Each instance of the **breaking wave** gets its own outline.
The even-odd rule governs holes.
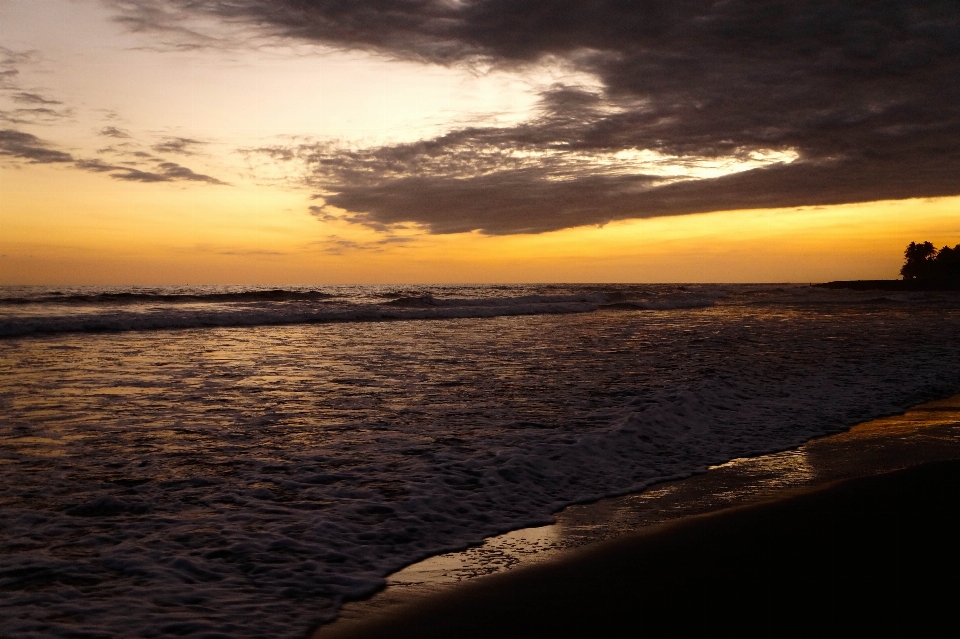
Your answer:
[[[603,310],[660,310],[702,308],[715,305],[717,296],[674,289],[653,294],[641,290],[632,295],[619,291],[590,291],[554,294],[445,296],[433,292],[381,293],[360,289],[337,292],[302,290],[271,289],[209,292],[157,290],[143,292],[139,291],[75,292],[46,291],[0,297],[0,337],[8,338],[39,334],[263,326],[292,324],[470,318],[522,315],[581,313]]]

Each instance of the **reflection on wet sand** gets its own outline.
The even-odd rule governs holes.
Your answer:
[[[563,552],[642,528],[681,518],[782,497],[787,494],[847,479],[889,472],[931,461],[960,458],[960,395],[920,405],[903,414],[868,421],[842,433],[812,440],[799,448],[751,458],[739,458],[711,468],[701,475],[656,485],[646,491],[568,507],[556,515],[556,524],[514,531],[487,539],[482,545],[462,551],[435,556],[412,565],[388,577],[386,589],[369,600],[347,604],[341,610],[339,619],[355,619],[436,591],[457,582],[552,558]],[[323,637],[322,627],[316,636]]]

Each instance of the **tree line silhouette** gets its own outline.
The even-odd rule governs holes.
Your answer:
[[[905,260],[900,272],[904,280],[960,280],[960,244],[952,248],[945,246],[938,250],[930,241],[920,243],[912,242],[907,246],[904,254]]]

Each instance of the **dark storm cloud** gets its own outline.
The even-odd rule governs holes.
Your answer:
[[[152,147],[156,151],[162,153],[173,153],[185,155],[194,155],[194,147],[200,146],[205,144],[204,142],[190,138],[176,137],[167,138]]]
[[[323,191],[326,204],[347,209],[370,224],[420,223],[437,232],[478,229],[492,233],[533,232],[622,218],[680,214],[733,208],[822,204],[960,194],[960,5],[954,0],[717,1],[693,0],[366,0],[158,0],[124,5],[120,18],[139,30],[184,30],[185,18],[213,17],[228,25],[257,29],[264,35],[377,52],[392,57],[447,65],[480,64],[509,69],[559,60],[599,79],[597,92],[555,87],[542,95],[542,114],[529,122],[508,128],[466,129],[423,143],[349,152],[319,147],[269,149],[280,162],[288,152],[311,168],[310,185]],[[625,150],[650,150],[694,163],[697,159],[749,157],[751,153],[791,152],[796,160],[721,177],[670,182],[612,172],[608,167],[577,160],[578,156],[616,153]]]

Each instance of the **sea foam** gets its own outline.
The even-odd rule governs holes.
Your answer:
[[[291,302],[347,304],[414,314],[394,321],[215,327],[106,333],[51,333],[0,340],[0,400],[4,409],[0,469],[5,490],[0,503],[0,629],[5,636],[97,636],[294,637],[333,615],[344,598],[363,596],[381,586],[385,575],[419,558],[471,544],[497,532],[544,523],[562,505],[640,489],[661,479],[692,474],[731,458],[776,450],[960,389],[960,295],[908,294],[877,304],[876,295],[781,287],[722,287],[616,287],[328,290],[329,298]],[[584,306],[574,314],[477,315],[476,309],[531,308]],[[391,300],[418,299],[420,304],[385,306]],[[452,310],[468,314],[449,318],[428,314]]]

